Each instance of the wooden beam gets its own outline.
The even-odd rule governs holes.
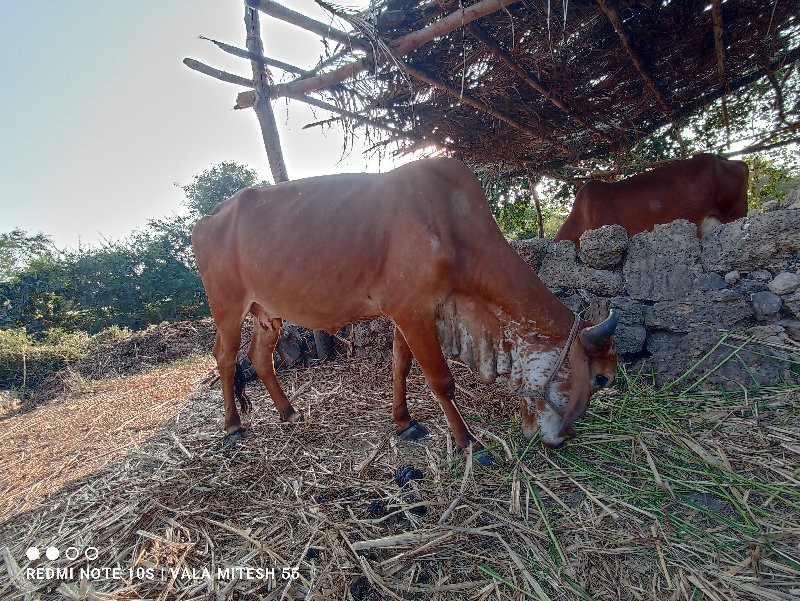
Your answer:
[[[274,67],[292,73],[299,75],[308,75],[309,72],[293,65],[261,55],[257,55],[248,51],[201,35],[199,39],[209,41],[222,50],[230,54],[241,58],[245,58],[252,61],[257,61],[267,66]]]
[[[406,135],[400,130],[363,116],[357,113],[340,108],[310,96],[296,94],[286,97],[333,113],[345,118],[351,119],[365,125],[384,130],[393,134],[407,137],[409,139],[418,139],[410,135]],[[253,107],[254,97],[254,91],[246,91],[238,94],[236,103],[233,109],[244,109]]]
[[[727,107],[727,96],[730,92],[725,73],[725,55],[723,39],[723,20],[721,6],[721,0],[712,0],[712,6],[711,10],[713,25],[714,42],[717,61],[717,67],[719,79],[723,94],[721,99],[723,120],[726,130],[728,141],[730,144],[730,134],[729,119]]]
[[[433,40],[468,24],[475,20],[502,9],[519,0],[482,0],[473,5],[457,10],[420,30],[410,33],[389,43],[389,52],[373,58],[363,57],[332,71],[309,78],[303,78],[273,87],[273,97],[287,96],[292,93],[306,93],[335,85],[353,77],[373,65],[380,65],[403,56]]]
[[[268,15],[329,39],[339,42],[345,45],[367,50],[371,45],[364,40],[355,37],[350,34],[285,7],[272,0],[244,0],[247,5]]]
[[[252,81],[237,75],[211,67],[197,60],[190,58],[184,58],[182,62],[191,69],[225,82],[251,87]]]
[[[611,22],[629,58],[642,79],[653,94],[665,115],[672,125],[674,133],[681,147],[681,153],[684,157],[686,152],[685,144],[681,136],[674,116],[661,91],[632,42],[621,20],[616,7],[611,4],[611,0],[596,0]]]
[[[289,179],[281,148],[279,135],[271,104],[269,80],[263,63],[257,60],[251,60],[253,79],[254,98],[253,107],[259,121],[271,171],[275,183],[285,182]],[[245,19],[247,38],[246,44],[248,52],[258,56],[263,56],[263,44],[261,40],[259,17],[258,12],[249,6],[245,6]]]
[[[569,108],[551,93],[547,86],[522,67],[518,65],[504,48],[487,32],[476,23],[472,23],[469,27],[470,33],[477,39],[502,63],[513,72],[530,87],[538,92],[547,100],[563,112],[569,112]]]

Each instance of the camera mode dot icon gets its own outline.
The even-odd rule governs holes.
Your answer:
[[[58,548],[52,546],[47,548],[46,553],[45,552],[47,559],[48,559],[52,561],[57,559],[60,555]]]
[[[34,547],[29,547],[26,551],[26,556],[29,560],[33,561],[39,559],[40,555],[40,552],[38,548]]]

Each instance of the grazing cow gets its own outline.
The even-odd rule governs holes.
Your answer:
[[[589,181],[579,190],[569,216],[556,235],[555,241],[570,240],[578,244],[582,232],[608,224],[621,224],[630,236],[653,228],[655,224],[669,223],[677,219],[685,219],[696,223],[700,237],[717,225],[735,220],[746,215],[747,205],[748,167],[744,162],[729,160],[714,154],[698,154],[689,159],[670,162],[645,173],[616,182]]]
[[[195,224],[192,234],[193,248],[218,333],[213,352],[219,368],[225,407],[225,431],[235,438],[243,434],[235,402],[234,377],[242,323],[249,312],[256,321],[248,354],[284,421],[301,421],[301,415],[293,408],[276,379],[272,356],[283,318],[308,328],[335,332],[345,324],[387,315],[394,323],[393,416],[400,436],[416,439],[427,431],[410,417],[406,402],[406,381],[413,354],[444,411],[458,446],[482,449],[467,428],[454,402],[455,383],[442,350],[475,368],[483,381],[493,382],[498,374],[508,376],[511,389],[524,397],[521,406],[524,434],[529,438],[540,428],[543,443],[559,447],[587,408],[591,392],[613,381],[617,356],[611,337],[617,322],[614,315],[595,327],[581,321],[546,287],[504,239],[491,214],[480,183],[465,165],[450,159],[428,159],[408,164],[385,174],[350,174],[318,177],[241,190]],[[297,240],[317,240],[319,245],[297,245]]]

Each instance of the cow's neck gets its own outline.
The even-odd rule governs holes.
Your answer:
[[[442,305],[438,322],[440,339],[445,353],[458,358],[477,371],[482,380],[493,381],[496,375],[509,375],[511,390],[531,393],[540,388],[554,369],[574,323],[574,315],[538,278],[514,251],[509,248],[512,254],[497,263],[496,269],[488,269],[464,292],[455,291]]]

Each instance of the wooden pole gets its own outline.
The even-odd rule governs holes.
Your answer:
[[[544,238],[543,215],[542,216],[541,202],[536,188],[540,180],[529,175],[528,181],[530,190],[534,201],[535,210],[537,218],[537,232],[540,239]]]
[[[281,148],[279,135],[271,104],[269,78],[263,62],[256,60],[251,60],[253,76],[254,99],[253,106],[260,124],[263,139],[271,171],[275,184],[289,180],[288,175]],[[249,6],[245,6],[245,20],[247,35],[246,47],[249,52],[257,56],[263,56],[263,45],[260,33],[259,13]]]

